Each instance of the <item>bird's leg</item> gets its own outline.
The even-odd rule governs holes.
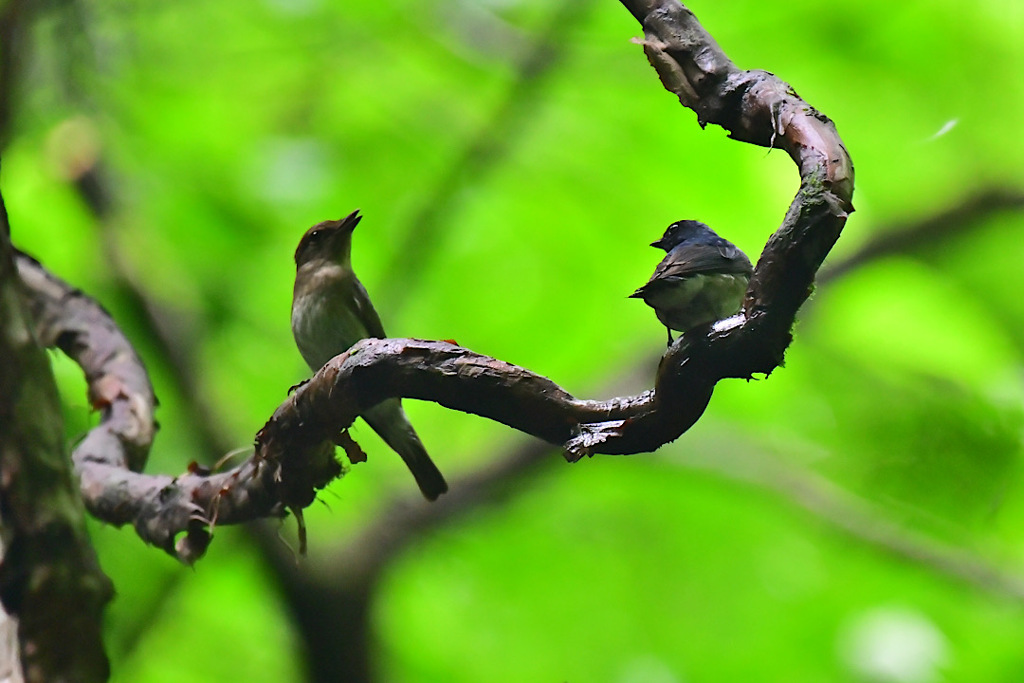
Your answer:
[[[670,328],[666,326],[666,328],[668,336],[668,342],[667,347],[671,347],[674,341],[671,332],[671,328]]]

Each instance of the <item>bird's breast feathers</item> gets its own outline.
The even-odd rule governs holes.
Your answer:
[[[373,335],[369,334],[366,326],[359,316],[357,307],[351,301],[353,288],[352,283],[353,278],[346,283],[345,278],[336,278],[330,282],[319,282],[319,286],[295,293],[291,314],[291,325],[294,337],[301,354],[312,370],[316,371],[333,357],[345,351],[359,340]]]

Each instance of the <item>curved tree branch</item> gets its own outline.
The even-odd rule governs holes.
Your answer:
[[[651,451],[681,435],[700,418],[719,379],[771,373],[782,361],[796,313],[812,290],[815,273],[839,235],[852,206],[853,165],[831,121],[797,96],[792,87],[768,72],[738,70],[688,10],[676,1],[622,2],[644,24],[643,48],[666,88],[697,113],[700,124],[714,123],[726,129],[734,139],[786,149],[797,165],[803,182],[781,226],[768,242],[753,273],[741,315],[685,333],[662,358],[653,392],[604,402],[578,400],[547,379],[520,368],[450,344],[412,340],[366,340],[331,361],[294,396],[281,406],[256,438],[261,448],[270,448],[301,423],[316,440],[348,425],[359,411],[387,397],[402,396],[423,399],[493,419],[566,448],[570,461],[594,453],[627,454]]]
[[[88,508],[99,518],[115,524],[133,523],[143,538],[190,562],[205,551],[212,523],[231,523],[301,508],[313,500],[316,490],[339,473],[330,439],[367,408],[392,395],[420,398],[494,419],[565,448],[570,461],[593,453],[626,454],[651,451],[679,436],[700,418],[719,379],[770,372],[781,363],[796,313],[809,294],[816,271],[838,236],[851,207],[852,165],[830,121],[799,98],[790,86],[766,72],[737,70],[687,9],[672,0],[649,4],[625,3],[636,15],[643,9],[644,48],[666,87],[697,113],[700,122],[721,124],[735,139],[786,148],[799,167],[802,185],[780,229],[770,239],[754,271],[741,315],[685,333],[661,360],[654,389],[637,396],[604,401],[578,400],[549,380],[527,370],[447,343],[410,340],[366,340],[333,360],[277,410],[257,436],[254,456],[235,469],[218,475],[197,471],[177,477],[139,475],[153,436],[155,399],[140,360],[106,313],[95,302],[51,276],[27,257],[18,258],[22,280],[32,289],[38,337],[63,349],[85,368],[93,404],[104,417],[73,453]]]

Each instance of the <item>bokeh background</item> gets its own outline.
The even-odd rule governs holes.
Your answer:
[[[666,683],[688,681],[1019,681],[1024,679],[1024,496],[1020,473],[1024,413],[1024,141],[1024,6],[1017,0],[773,4],[743,0],[689,5],[736,63],[775,72],[835,121],[857,167],[856,209],[800,319],[786,365],[765,381],[721,383],[703,420],[656,454],[591,459],[572,465],[503,426],[413,401],[406,408],[454,491],[438,513],[419,501],[410,475],[365,425],[353,432],[370,455],[307,510],[311,556],[296,562],[294,520],[251,528],[218,528],[208,555],[191,570],[138,541],[132,530],[90,526],[101,561],[118,589],[105,625],[115,681],[325,680]],[[391,335],[448,339],[549,376],[579,397],[605,398],[649,387],[665,337],[651,310],[627,295],[648,278],[660,255],[647,245],[674,219],[703,219],[756,258],[797,189],[798,174],[784,153],[732,142],[717,128],[704,129],[660,84],[635,43],[640,26],[613,0],[398,0],[387,3],[280,0],[158,3],[63,0],[31,4],[6,1],[7,41],[17,40],[16,68],[3,84],[3,188],[17,245],[102,302],[134,339],[154,378],[162,427],[147,471],[173,473],[247,444],[292,385],[308,374],[292,343],[288,322],[295,243],[309,224],[363,209],[352,258]],[[69,445],[93,423],[78,367],[52,356],[65,401]]]

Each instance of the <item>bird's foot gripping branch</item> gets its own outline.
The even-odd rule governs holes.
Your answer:
[[[107,314],[91,299],[55,279],[25,256],[17,259],[40,341],[64,350],[84,368],[101,421],[74,450],[73,457],[87,507],[96,517],[114,524],[132,523],[142,538],[189,563],[205,552],[213,523],[230,524],[302,508],[340,472],[331,442],[360,414],[387,398],[414,397],[492,419],[563,447],[572,462],[586,455],[647,453],[680,436],[700,418],[719,379],[769,373],[781,363],[797,310],[809,295],[816,271],[839,235],[852,206],[853,166],[830,120],[799,98],[790,86],[767,72],[738,70],[687,9],[674,0],[622,1],[644,27],[643,47],[666,87],[697,113],[700,124],[720,124],[735,139],[786,150],[797,164],[802,185],[779,229],[770,237],[750,277],[741,312],[728,320],[703,324],[686,332],[662,357],[653,389],[636,396],[600,401],[578,400],[546,377],[449,343],[404,339],[367,339],[325,363],[312,380],[287,398],[257,435],[253,456],[229,472],[209,473],[197,469],[177,477],[141,474],[155,430],[153,393],[143,363]]]

